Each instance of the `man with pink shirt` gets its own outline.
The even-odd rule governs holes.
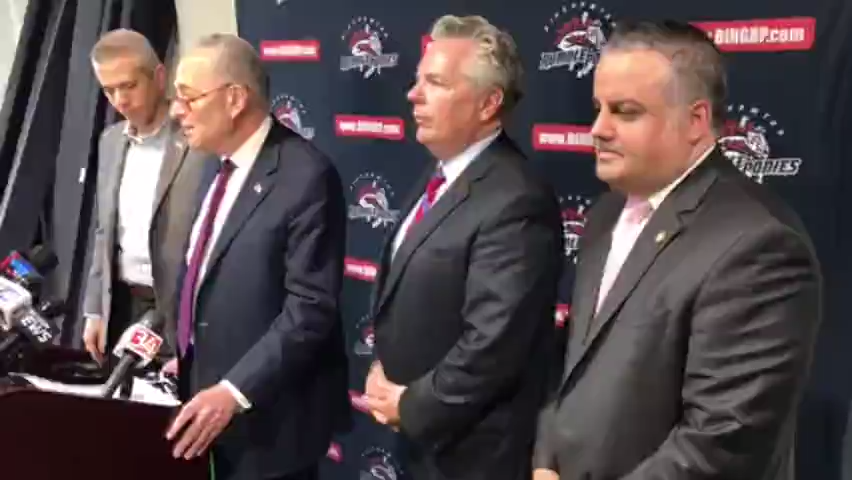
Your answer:
[[[702,31],[682,23],[621,23],[604,50],[594,77],[594,100],[598,114],[591,131],[596,143],[596,175],[611,187],[589,213],[577,269],[565,370],[557,391],[541,415],[533,466],[535,480],[717,480],[742,479],[781,480],[794,478],[793,453],[797,406],[804,386],[820,317],[821,274],[810,239],[796,215],[762,186],[748,179],[720,154],[716,141],[724,116],[726,81],[720,53]]]

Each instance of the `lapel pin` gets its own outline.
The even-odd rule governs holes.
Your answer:
[[[256,183],[253,188],[255,193],[260,194],[262,191],[262,187],[260,183]]]
[[[661,231],[656,234],[655,239],[655,243],[659,245],[663,244],[666,241],[667,237],[667,232],[663,231]]]

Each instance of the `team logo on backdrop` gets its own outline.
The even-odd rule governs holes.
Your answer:
[[[399,53],[384,53],[384,42],[389,36],[382,25],[374,18],[359,16],[352,20],[341,37],[351,55],[341,56],[340,67],[341,71],[358,70],[365,79],[381,74],[382,68],[391,68],[398,65]]]
[[[353,347],[353,352],[360,357],[368,357],[372,356],[375,343],[375,338],[372,320],[369,315],[365,315],[356,323],[355,328],[358,336]]]
[[[584,1],[564,4],[549,18],[543,29],[552,41],[553,50],[542,52],[540,57],[539,70],[544,71],[565,67],[579,78],[589,75],[597,64],[602,50],[613,27],[612,15],[597,3]]]
[[[785,131],[770,113],[753,106],[739,105],[728,105],[728,116],[721,137],[718,142],[723,155],[747,176],[761,184],[767,176],[793,176],[799,173],[802,162],[802,158],[774,156],[771,148],[784,140]]]
[[[359,480],[399,480],[402,475],[401,468],[390,453],[384,449],[377,447],[368,447],[361,456],[361,464],[359,476]]]
[[[314,137],[315,129],[306,124],[307,115],[307,111],[303,103],[295,97],[286,94],[282,94],[275,97],[272,101],[272,109],[274,116],[278,119],[280,123],[294,131],[306,139],[310,140]]]
[[[390,201],[394,196],[394,191],[388,182],[381,176],[372,172],[367,172],[358,176],[350,185],[350,191],[353,195],[354,203],[349,206],[348,215],[349,220],[362,220],[374,229],[385,228],[394,224],[398,221],[400,212],[391,208]]]
[[[584,233],[586,222],[586,210],[592,205],[592,200],[584,196],[576,195],[571,195],[561,199],[563,208],[561,213],[564,239],[564,249],[566,258],[573,263],[576,263],[579,246],[579,242]]]

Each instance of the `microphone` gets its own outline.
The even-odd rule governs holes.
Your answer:
[[[0,327],[8,333],[0,345],[0,354],[4,354],[11,349],[19,344],[25,339],[31,344],[40,349],[53,343],[54,337],[59,333],[57,327],[43,317],[32,305],[32,295],[26,288],[15,282],[0,276]]]
[[[146,366],[154,359],[164,341],[154,330],[153,315],[148,315],[140,321],[130,326],[122,335],[112,354],[121,358],[103,387],[102,394],[103,398],[111,398],[115,392],[129,376],[131,368],[140,368]]]
[[[43,283],[44,279],[43,274],[52,271],[58,264],[58,259],[54,252],[48,248],[39,245],[35,247],[26,255],[14,250],[0,262],[0,273],[8,279],[17,283],[37,296]]]

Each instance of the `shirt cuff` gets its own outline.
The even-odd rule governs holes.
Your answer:
[[[247,410],[251,408],[251,403],[231,382],[227,380],[223,380],[219,383],[226,387],[236,399],[242,410]]]

